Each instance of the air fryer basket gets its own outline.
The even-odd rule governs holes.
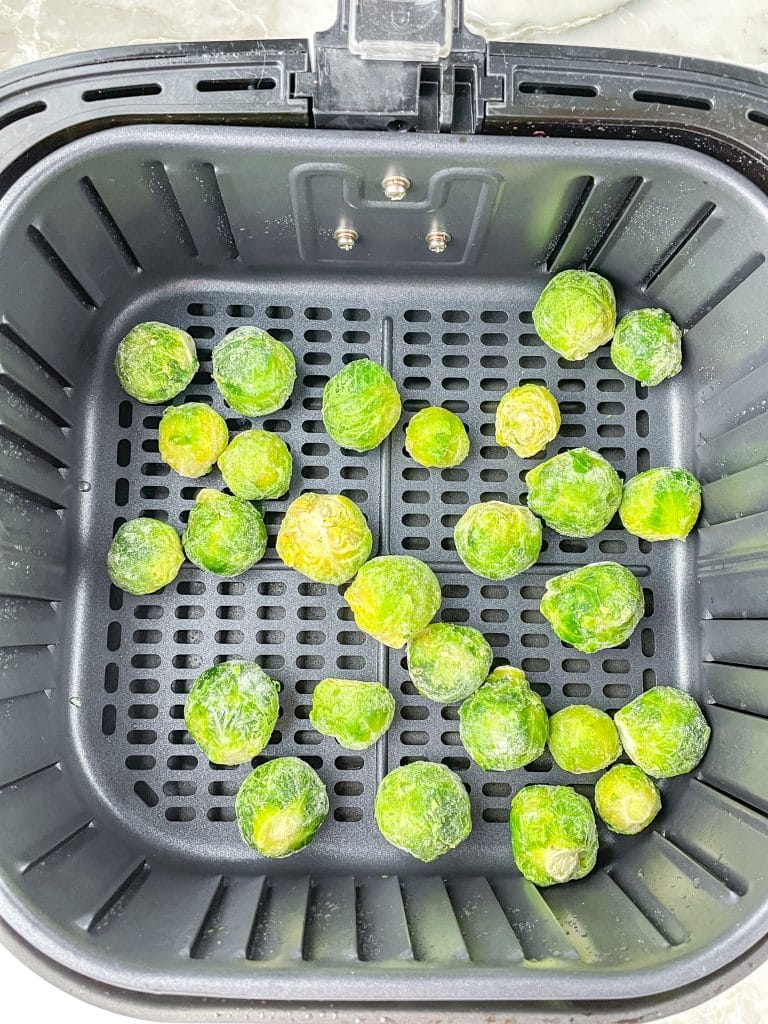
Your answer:
[[[0,214],[0,700],[0,916],[43,956],[98,983],[170,997],[297,1003],[537,1006],[548,1014],[616,1000],[655,1016],[660,993],[691,987],[745,956],[768,932],[768,791],[765,772],[766,460],[764,337],[768,203],[759,187],[723,161],[663,142],[454,134],[295,130],[224,124],[134,124],[124,112],[22,155],[14,135]],[[442,618],[482,628],[499,659],[522,665],[551,711],[580,700],[613,711],[655,682],[678,684],[706,704],[713,742],[696,774],[663,784],[664,810],[650,832],[633,839],[603,833],[597,871],[579,883],[539,891],[521,879],[511,862],[507,822],[510,797],[522,784],[571,782],[545,756],[524,771],[489,775],[470,763],[458,739],[455,710],[423,702],[409,683],[402,656],[358,632],[338,589],[314,584],[281,566],[273,553],[239,579],[220,581],[188,565],[164,593],[136,598],[110,587],[103,560],[116,525],[142,513],[182,526],[199,486],[170,473],[157,454],[158,411],[122,394],[111,370],[115,344],[131,325],[149,318],[188,328],[200,348],[201,370],[185,396],[212,403],[237,431],[250,425],[225,408],[210,376],[210,347],[229,329],[256,322],[293,347],[300,372],[290,404],[263,422],[290,443],[296,468],[290,496],[265,505],[271,538],[287,502],[304,489],[346,493],[367,513],[379,553],[413,553],[435,567],[443,587]],[[465,573],[452,547],[452,526],[468,503],[495,498],[523,501],[525,463],[494,444],[494,407],[504,389],[523,380],[545,383],[562,404],[563,428],[553,448],[584,445],[601,451],[625,477],[652,465],[687,464],[705,482],[705,519],[695,542],[652,546],[625,533],[617,521],[595,539],[569,541],[547,530],[540,563],[507,583],[489,583]],[[264,758],[293,753],[317,767],[329,790],[332,814],[312,845],[286,862],[265,863],[238,841],[233,796],[250,766],[223,768],[205,761],[183,728],[183,699],[199,669],[227,657],[253,657],[284,684],[281,718]],[[614,281],[621,310],[661,304],[686,328],[684,373],[650,392],[616,373],[604,348],[578,364],[557,358],[534,334],[529,312],[549,272],[588,266]],[[384,361],[398,382],[408,413],[430,402],[456,410],[469,427],[473,453],[458,469],[426,471],[404,456],[402,424],[382,448],[359,456],[330,444],[319,413],[323,383],[346,362],[363,355]],[[475,828],[469,841],[434,865],[421,865],[383,843],[371,817],[377,780],[396,765],[421,758],[442,761],[458,771],[470,790]],[[647,616],[626,646],[588,656],[564,647],[544,624],[537,605],[547,576],[601,557],[621,561],[639,575]],[[313,685],[327,674],[382,680],[397,699],[396,724],[375,749],[352,754],[312,730],[307,719]],[[413,183],[403,203],[386,201],[379,182],[395,170]],[[350,253],[338,250],[332,234],[341,223],[353,225],[360,238]],[[430,253],[424,235],[438,226],[452,235],[445,254]],[[753,149],[742,163],[758,181],[760,157]]]

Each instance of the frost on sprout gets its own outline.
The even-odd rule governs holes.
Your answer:
[[[523,506],[493,500],[472,505],[466,510],[457,523],[454,530],[454,540],[459,557],[470,571],[485,578],[496,580],[506,579],[525,571],[536,562],[541,549],[542,539],[541,523],[531,511]]]
[[[380,786],[375,801],[375,817],[383,837],[394,846],[425,862],[430,862],[456,847],[470,834],[472,826],[469,798],[461,778],[444,765],[430,762],[416,762],[397,768],[385,777]]]
[[[617,325],[611,348],[611,359],[619,371],[647,386],[654,386],[680,372],[682,364],[681,330],[666,311],[656,308],[635,310],[626,315]]]
[[[434,573],[426,564],[410,556],[381,556],[365,563],[343,596],[352,610],[358,628],[389,647],[400,648],[426,627],[439,609],[441,602],[440,585]]]
[[[292,855],[308,845],[328,815],[329,801],[325,786],[314,769],[297,757],[281,757],[262,764],[247,776],[237,794],[235,805],[236,817],[244,841],[265,857],[277,859]]]
[[[631,571],[615,562],[606,561],[583,566],[549,580],[539,609],[561,640],[586,653],[620,645],[631,636],[644,613],[644,601],[641,586]]]
[[[107,559],[107,569],[112,582],[121,589],[135,595],[144,595],[160,590],[175,579],[184,560],[184,555],[178,534],[171,526],[154,518],[142,517],[127,522],[119,528],[110,546]]]
[[[159,424],[158,443],[160,456],[173,470],[184,477],[197,478],[209,473],[216,461],[227,446],[229,438],[227,424],[220,415],[204,403],[191,402],[178,406],[170,406],[165,410]]]
[[[269,742],[279,714],[278,685],[255,663],[236,660],[222,663],[206,670],[196,679],[190,691],[184,711],[186,728],[208,759],[215,764],[234,765],[244,763],[259,754]]]
[[[595,804],[598,814],[611,830],[620,834],[635,835],[648,826],[654,819],[662,807],[659,791],[654,782],[636,765],[619,764],[614,766],[598,780],[595,786]]]
[[[381,444],[397,423],[401,412],[401,400],[394,381],[384,367],[368,358],[354,360],[345,366],[328,381],[324,388],[322,402],[322,415],[326,429],[331,437],[339,446],[360,452],[371,450]]]
[[[512,800],[510,820],[512,849],[516,865],[526,879],[539,886],[547,886],[582,878],[591,871],[595,864],[598,847],[598,838],[593,811],[587,799],[568,786],[533,785],[521,789]]]
[[[369,557],[372,549],[373,539],[364,515],[352,501],[343,495],[330,495],[307,492],[294,500],[287,509],[278,533],[276,545],[278,554],[285,564],[317,582],[339,585],[351,579]]]
[[[694,475],[685,469],[664,467],[641,472],[626,483],[619,512],[622,523],[629,533],[649,541],[682,540],[687,536],[697,521],[701,508],[701,486]]]
[[[622,495],[622,483],[615,469],[599,454],[583,447],[562,452],[529,470],[525,479],[528,490],[528,508],[562,536],[581,538],[594,536],[606,528],[619,507]]]
[[[195,343],[191,336],[181,329],[160,322],[144,322],[135,327],[119,342],[115,359],[115,370],[121,385],[127,394],[146,404],[157,404],[169,401],[186,388],[192,380],[199,367]]]
[[[569,360],[581,360],[613,337],[616,321],[616,302],[611,284],[604,278],[592,272],[577,270],[566,270],[554,276],[545,287],[533,309],[533,321],[536,332],[545,344]]]
[[[410,421],[405,431],[405,447],[409,455],[417,462],[426,467],[436,467],[445,468],[458,466],[468,456],[470,445],[466,429],[460,419],[450,410],[437,407],[428,407],[417,412]]]
[[[462,700],[479,688],[488,675],[493,656],[492,649],[483,635],[475,628],[447,623],[434,623],[415,635],[408,645],[407,656],[408,669],[415,687],[421,695],[436,702],[450,703]]]
[[[216,345],[212,354],[213,377],[228,405],[243,416],[263,416],[280,409],[290,398],[296,377],[295,358],[288,348],[265,331],[255,327],[247,326],[236,329]]]
[[[274,499],[283,496],[289,490],[292,472],[292,456],[285,442],[277,435],[264,430],[253,429],[245,431],[234,437],[218,459],[218,466],[225,484],[235,496],[248,500]]]
[[[198,495],[189,517],[182,539],[184,550],[188,558],[199,567],[221,576],[235,576],[247,570],[263,556],[266,549],[267,534],[262,515],[250,504],[240,499],[212,489],[204,489]]]
[[[497,408],[495,423],[495,437],[498,445],[510,448],[521,458],[529,458],[541,451],[556,437],[561,425],[561,417],[558,404],[551,392],[541,385],[525,384],[512,389],[502,397]]]
[[[537,759],[544,751],[548,733],[548,716],[541,698],[532,690],[522,670],[509,666],[499,666],[479,689],[465,700],[459,709],[460,737],[470,757],[482,768],[489,771],[505,771],[520,768]]]
[[[550,718],[549,748],[555,763],[564,770],[574,774],[581,774],[600,771],[615,761],[623,753],[617,729],[609,715],[599,709],[582,705],[572,705],[559,711]]]
[[[653,778],[668,778],[693,771],[704,755],[712,732],[696,701],[681,690],[667,686],[656,686],[646,691],[617,712],[614,719],[624,748],[631,760]]]
[[[318,683],[313,693],[310,721],[313,727],[322,734],[334,737],[342,747],[354,750],[365,749],[377,741],[390,728],[395,710],[395,700],[384,685],[374,682],[327,678]]]

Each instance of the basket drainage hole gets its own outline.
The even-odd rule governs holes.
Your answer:
[[[149,784],[142,780],[135,783],[133,788],[135,793],[143,802],[147,806],[151,808],[156,806],[159,802],[159,797],[155,791]]]

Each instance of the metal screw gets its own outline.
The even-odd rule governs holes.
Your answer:
[[[393,174],[385,177],[381,183],[385,197],[391,201],[398,202],[404,199],[410,187],[411,183],[407,177],[401,175]]]
[[[427,234],[425,240],[430,252],[438,254],[443,253],[451,240],[450,234],[443,230],[433,230]]]
[[[354,228],[348,227],[338,227],[334,233],[334,238],[339,249],[345,251],[349,251],[353,248],[359,237],[358,233]]]

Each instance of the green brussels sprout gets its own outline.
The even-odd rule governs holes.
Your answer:
[[[470,834],[472,826],[470,802],[462,779],[444,765],[430,762],[414,762],[395,769],[384,778],[377,793],[375,803],[375,817],[382,835],[389,843],[427,864],[457,846]]]
[[[414,685],[421,695],[431,700],[445,704],[462,700],[477,690],[488,676],[493,657],[492,649],[482,634],[474,628],[448,623],[434,623],[415,635],[408,644],[407,655],[408,669]]]
[[[465,426],[457,416],[449,410],[437,407],[427,407],[417,412],[407,425],[405,432],[405,447],[409,455],[417,462],[426,467],[436,467],[445,468],[457,466],[466,459],[469,452],[470,444]]]
[[[454,540],[457,552],[461,560],[470,571],[485,578],[495,580],[505,579],[525,571],[535,563],[540,553],[542,541],[542,523],[525,507],[495,500],[473,504],[465,511],[454,528]]]
[[[611,718],[603,711],[590,706],[572,705],[555,713],[550,719],[549,748],[555,763],[565,771],[575,774],[581,774],[600,771],[616,760],[623,753],[617,730]]]
[[[195,504],[190,512],[187,526],[182,537],[184,550],[189,560],[199,567],[221,576],[235,576],[245,571],[261,559],[266,549],[267,533],[262,516],[253,506],[239,498],[211,489],[204,489],[198,494]]]
[[[277,685],[256,663],[236,660],[222,663],[206,670],[196,679],[190,691],[184,711],[186,728],[208,759],[216,764],[233,765],[244,763],[259,754],[269,742],[278,718],[279,704]]]
[[[334,737],[341,746],[353,750],[365,749],[377,741],[390,728],[395,710],[395,700],[387,689],[381,683],[329,678],[317,684],[313,693],[310,721],[313,727],[322,734]]]
[[[117,376],[125,392],[145,404],[157,404],[169,401],[185,389],[190,383],[199,367],[195,343],[191,336],[181,329],[158,322],[145,322],[134,327],[119,343],[114,363]]]
[[[442,597],[439,583],[434,573],[426,564],[410,556],[380,556],[365,563],[343,596],[352,610],[358,628],[391,648],[401,648],[427,626],[439,609]]]
[[[470,757],[483,769],[489,771],[506,771],[523,767],[538,758],[544,751],[548,733],[548,718],[546,709],[539,696],[530,687],[523,672],[511,666],[499,666],[478,690],[464,701],[459,710],[460,737]]]
[[[654,819],[662,807],[659,791],[654,782],[636,765],[619,764],[614,766],[599,779],[595,786],[595,805],[598,813],[609,829],[619,834],[634,835],[646,828]]]
[[[212,357],[213,377],[227,403],[232,409],[245,416],[263,416],[280,409],[290,398],[296,378],[295,359],[292,352],[282,343],[260,328],[245,326],[237,329],[229,334],[215,346]]]
[[[218,459],[218,466],[227,487],[238,497],[248,500],[261,500],[279,498],[289,490],[292,472],[292,456],[285,442],[277,435],[264,430],[247,430],[234,437]]]
[[[117,531],[110,545],[107,560],[107,569],[112,582],[124,591],[136,595],[144,595],[160,590],[175,579],[184,560],[184,555],[178,533],[170,525],[150,517],[141,517],[124,523]]]
[[[646,691],[616,713],[615,722],[624,748],[630,759],[649,775],[658,778],[666,778],[688,773],[696,767],[704,755],[709,741],[711,730],[700,708],[694,699],[680,690],[666,686],[656,686]]]
[[[599,454],[583,447],[565,451],[539,464],[527,472],[525,480],[528,490],[528,507],[545,521],[548,526],[564,536],[582,538],[594,536],[606,528],[619,507],[622,495],[622,482],[614,468]]]
[[[620,645],[631,636],[644,613],[644,600],[641,586],[630,570],[614,562],[608,561],[587,565],[550,579],[539,608],[558,637],[563,641],[586,653],[590,653]]]
[[[545,287],[533,309],[534,328],[543,342],[568,360],[581,360],[613,337],[616,321],[616,302],[611,284],[596,273],[579,270],[566,270],[554,276]]]
[[[529,458],[541,451],[556,437],[561,425],[561,415],[556,399],[547,388],[534,384],[526,384],[511,389],[501,399],[497,408],[495,422],[495,437],[498,445],[510,448],[521,458]]]
[[[401,400],[394,381],[384,367],[368,359],[364,358],[355,360],[345,366],[328,381],[324,388],[322,402],[322,415],[327,432],[339,446],[361,452],[376,448],[390,433],[398,421],[401,411]]]
[[[682,540],[687,536],[697,521],[701,507],[701,486],[695,476],[685,469],[664,467],[652,469],[639,473],[625,484],[619,514],[625,529],[632,534],[648,541]]]
[[[228,444],[228,427],[223,417],[203,403],[191,402],[178,406],[170,406],[164,412],[159,425],[158,439],[160,456],[176,473],[189,478],[197,478],[209,473],[216,461]]]
[[[238,825],[244,841],[265,857],[276,859],[292,855],[308,845],[328,815],[329,803],[326,788],[315,770],[297,757],[280,757],[260,765],[246,777],[236,796],[235,809]]]
[[[682,368],[681,330],[666,311],[656,308],[635,310],[623,317],[617,325],[611,348],[611,357],[616,369],[647,386],[655,386],[665,379],[675,376]]]
[[[286,511],[277,536],[277,553],[286,565],[317,582],[340,585],[350,580],[371,555],[373,539],[364,515],[352,501],[343,495],[331,495],[308,492],[293,500]]]
[[[596,862],[598,839],[594,814],[587,799],[568,786],[531,785],[521,789],[512,800],[510,820],[512,847],[515,862],[523,877],[539,886],[548,886],[582,878],[592,870]]]

